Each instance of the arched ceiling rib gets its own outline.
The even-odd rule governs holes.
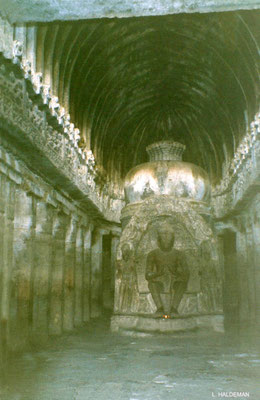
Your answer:
[[[39,46],[44,46],[43,57],[47,63],[53,63],[45,70],[52,71],[53,90],[71,115],[71,119],[81,131],[85,142],[90,140],[83,136],[90,135],[91,146],[98,162],[112,179],[116,176],[123,177],[131,167],[146,160],[145,146],[162,139],[173,139],[186,144],[185,160],[196,163],[208,171],[213,181],[221,177],[223,161],[231,157],[247,127],[245,113],[250,121],[257,109],[259,80],[259,11],[201,15],[197,14],[112,20],[98,20],[50,24],[38,27]],[[40,64],[45,65],[43,59]]]

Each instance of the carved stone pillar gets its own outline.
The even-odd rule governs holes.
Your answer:
[[[53,241],[52,252],[52,260],[51,279],[50,302],[49,325],[49,333],[52,335],[57,335],[62,333],[63,315],[63,282],[64,274],[65,252],[65,231],[66,227],[67,217],[64,213],[60,212],[56,214],[54,219],[52,241]]]
[[[100,316],[101,312],[102,302],[102,234],[101,229],[95,228],[92,234],[92,240],[91,263],[91,318],[95,318]]]
[[[75,275],[75,301],[74,324],[76,326],[81,326],[83,319],[83,281],[84,277],[83,273],[84,257],[84,252],[83,231],[82,226],[78,226],[76,241],[76,252]]]
[[[90,301],[91,301],[90,297],[91,291],[90,287],[91,283],[90,281],[91,275],[91,236],[92,226],[90,225],[84,229],[84,267],[83,288],[83,321],[85,322],[89,321],[90,317]]]
[[[14,239],[13,244],[14,263],[14,267],[12,275],[12,288],[11,311],[13,316],[12,321],[12,333],[14,344],[17,348],[23,348],[28,341],[31,326],[32,312],[32,289],[31,285],[34,260],[33,253],[33,243],[35,216],[34,211],[34,198],[19,188],[17,188],[15,195]]]
[[[77,219],[74,216],[72,216],[67,230],[66,238],[65,253],[64,276],[64,315],[63,324],[64,330],[69,331],[73,330],[74,324],[74,318],[75,296],[75,269],[76,247]]]
[[[48,314],[49,292],[49,282],[52,263],[52,230],[53,208],[44,202],[39,200],[36,207],[36,224],[34,246],[34,271],[33,292],[34,296],[33,305],[33,332],[37,337],[37,341],[40,339],[46,339],[48,334]]]
[[[237,233],[237,246],[238,260],[239,282],[239,297],[240,295],[239,302],[239,316],[240,326],[246,326],[248,323],[249,314],[248,291],[247,270],[246,272],[247,267],[246,250],[246,235],[244,230]]]
[[[251,328],[255,323],[256,298],[255,285],[255,277],[254,254],[253,231],[253,222],[250,214],[247,219],[246,236],[247,261],[246,268],[247,281],[248,291],[248,309],[249,313],[248,316]]]
[[[115,288],[116,272],[117,254],[117,250],[119,243],[120,239],[119,236],[113,236],[111,242],[111,283],[112,285],[111,290],[113,294],[113,298],[115,298]]]
[[[13,229],[14,209],[15,185],[2,174],[0,177],[0,251],[1,287],[1,318],[1,343],[4,354],[8,345],[10,347],[10,302],[11,280],[11,275],[13,267]]]
[[[256,205],[254,217],[253,235],[254,241],[254,273],[255,295],[255,300],[256,304],[255,313],[255,325],[257,328],[259,333],[260,321],[260,269],[259,265],[260,255],[260,196],[258,196],[258,202]]]
[[[3,355],[4,349],[4,342],[3,327],[4,323],[2,315],[2,302],[3,282],[3,253],[4,237],[5,215],[5,200],[3,196],[5,192],[3,189],[3,177],[0,173],[0,366],[2,366],[4,357]]]

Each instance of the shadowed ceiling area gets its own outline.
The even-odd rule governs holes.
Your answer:
[[[37,71],[43,71],[44,83],[51,84],[53,92],[71,115],[71,121],[81,130],[82,144],[90,144],[97,161],[109,179],[122,178],[131,167],[147,160],[146,146],[158,140],[173,139],[186,145],[184,160],[198,164],[209,173],[214,183],[221,177],[223,162],[230,160],[258,107],[259,93],[259,44],[260,38],[259,11],[239,12],[183,15],[122,19],[107,19],[72,22],[59,22],[39,25],[37,41]]]

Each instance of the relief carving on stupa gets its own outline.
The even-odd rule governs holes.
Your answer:
[[[152,196],[144,200],[123,231],[119,244],[118,253],[115,304],[115,312],[126,314],[160,314],[187,315],[199,313],[213,313],[221,310],[221,283],[216,243],[213,233],[208,224],[192,207],[189,202],[166,195]],[[166,249],[165,258],[157,240],[167,231],[175,238],[171,248]],[[154,271],[161,276],[156,276],[153,283],[149,278],[149,272],[153,274],[153,268],[162,271]]]

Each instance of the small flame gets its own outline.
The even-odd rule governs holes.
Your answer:
[[[168,319],[170,318],[170,315],[165,314],[164,316],[163,314],[163,318]]]

